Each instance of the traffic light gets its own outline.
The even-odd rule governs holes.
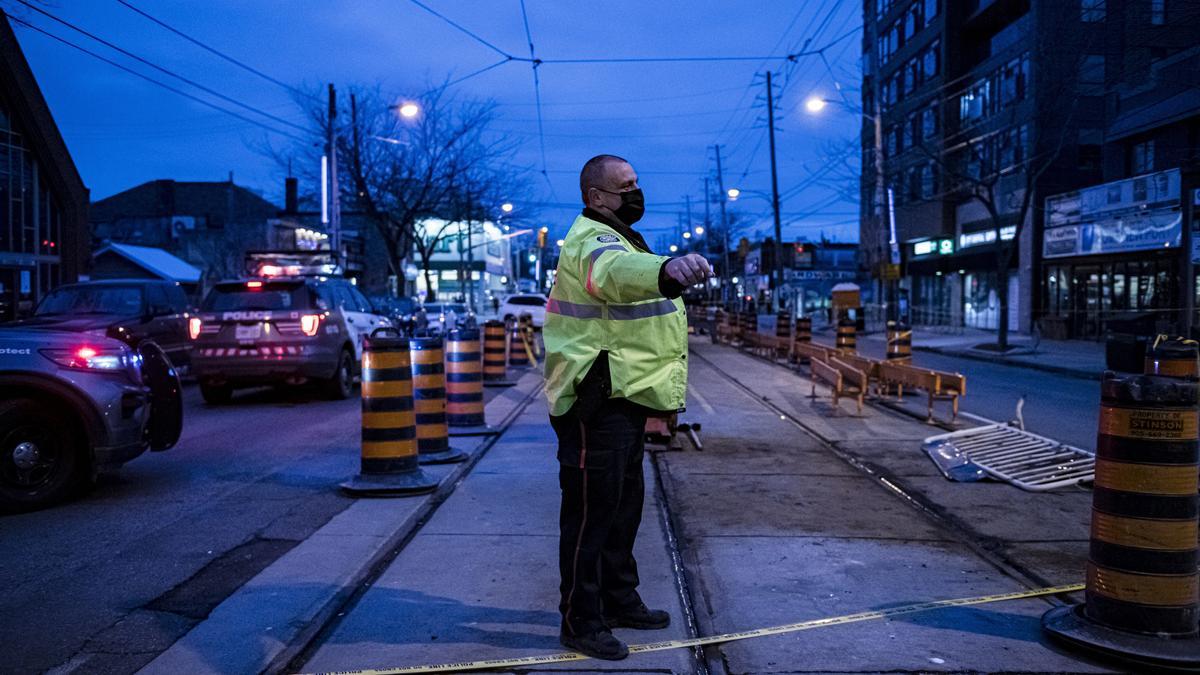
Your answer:
[[[537,248],[545,248],[547,241],[548,227],[542,227],[537,234]]]

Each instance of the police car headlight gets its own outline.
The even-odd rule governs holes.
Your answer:
[[[79,347],[67,349],[44,349],[39,352],[61,367],[79,370],[106,372],[118,372],[125,371],[136,374],[139,381],[141,369],[140,357],[131,354],[129,350],[123,347],[96,347],[84,345]]]

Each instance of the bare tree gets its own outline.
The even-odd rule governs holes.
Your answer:
[[[491,128],[497,118],[496,105],[490,101],[460,100],[446,93],[444,88],[433,88],[418,104],[421,112],[411,121],[397,113],[399,98],[384,95],[379,88],[351,87],[345,110],[338,109],[337,147],[343,208],[359,210],[374,226],[384,244],[390,273],[400,276],[410,252],[418,254],[428,290],[427,300],[432,300],[431,258],[442,240],[458,229],[451,226],[463,213],[461,206],[473,194],[481,205],[501,193],[513,198],[521,191],[522,173],[514,170],[510,160],[518,144]],[[314,99],[300,99],[316,132],[323,133],[328,121],[328,107]],[[298,150],[311,159],[305,166],[318,166],[319,149],[307,145]],[[437,218],[447,222],[435,226]]]

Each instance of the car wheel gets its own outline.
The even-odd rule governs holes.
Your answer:
[[[26,399],[18,399],[0,403],[0,512],[17,512],[43,508],[74,496],[86,482],[88,462],[85,455],[86,449],[73,431],[69,419],[45,409],[49,406]]]
[[[343,350],[339,359],[337,368],[332,377],[324,381],[323,391],[330,400],[342,400],[347,398],[351,395],[353,386],[353,370],[351,353],[347,350]]]
[[[202,397],[207,404],[214,405],[221,405],[229,403],[232,399],[233,389],[229,384],[220,385],[216,385],[201,383],[199,387]]]

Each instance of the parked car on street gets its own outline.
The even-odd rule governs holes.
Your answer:
[[[206,296],[197,315],[190,320],[189,331],[193,344],[193,366],[204,400],[213,404],[228,403],[235,388],[262,385],[297,385],[315,381],[329,398],[342,400],[352,394],[354,378],[360,368],[363,340],[376,329],[394,327],[390,319],[378,313],[358,289],[344,278],[321,276],[295,276],[291,277],[256,277],[218,283]]]
[[[141,340],[136,348],[109,337],[48,329],[2,328],[0,332],[0,512],[14,512],[41,508],[69,498],[87,486],[99,471],[118,467],[148,450],[169,450],[180,437],[183,415],[180,380],[166,353],[151,340]]]
[[[467,308],[466,304],[458,303],[432,303],[424,306],[426,317],[428,333],[434,335],[444,335],[456,328],[473,326],[475,321],[475,314]]]
[[[424,308],[414,299],[409,297],[398,297],[379,296],[370,298],[371,302],[377,313],[388,317],[401,332],[406,335],[415,335],[420,330],[424,330],[426,321]]]
[[[498,317],[504,321],[511,319],[515,320],[523,313],[530,313],[535,329],[544,326],[545,306],[547,302],[547,298],[544,294],[528,293],[526,294],[516,294],[508,296],[499,308]]]
[[[189,369],[191,345],[188,337],[189,301],[177,282],[145,279],[117,279],[92,281],[63,285],[48,293],[36,307],[33,316],[4,324],[8,327],[63,330],[94,336],[111,337],[135,346],[145,339],[153,340],[167,354],[173,365],[185,372]]]

